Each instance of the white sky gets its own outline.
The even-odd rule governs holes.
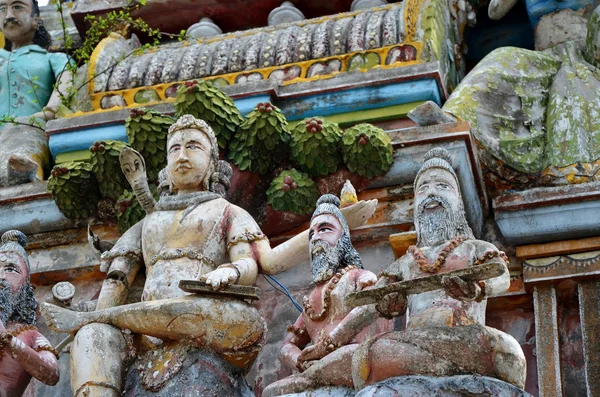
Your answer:
[[[38,5],[40,6],[44,6],[48,5],[49,0],[38,0]]]

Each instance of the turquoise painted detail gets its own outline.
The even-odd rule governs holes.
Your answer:
[[[526,0],[525,2],[531,25],[533,28],[539,23],[541,18],[545,15],[553,12],[569,8],[573,10],[577,10],[586,6],[594,4],[593,0]]]
[[[128,142],[124,123],[120,124],[105,125],[91,128],[85,128],[80,130],[64,132],[59,134],[51,135],[49,139],[49,144],[50,150],[54,159],[60,154],[82,150],[88,150],[93,143],[100,140],[114,140]]]
[[[68,61],[67,56],[62,53],[50,53],[37,45],[28,45],[11,52],[0,48],[0,116],[28,116],[40,111],[48,102],[51,96],[54,84],[58,80]]]
[[[396,105],[419,101],[431,100],[442,106],[438,83],[434,78],[414,80],[378,86],[361,87],[287,99],[282,100],[276,104],[282,111],[289,121],[318,116],[324,117],[336,114],[347,113]]]
[[[241,115],[244,117],[249,113],[256,107],[258,103],[272,102],[271,96],[266,94],[259,95],[234,99],[235,106],[237,107]]]

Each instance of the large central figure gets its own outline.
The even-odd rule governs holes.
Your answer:
[[[255,308],[241,300],[224,297],[192,296],[179,289],[179,280],[205,280],[216,289],[228,284],[252,285],[259,271],[272,274],[288,269],[306,258],[307,231],[302,233],[273,249],[253,218],[243,209],[230,203],[219,194],[225,192],[231,170],[228,164],[218,160],[218,146],[213,131],[205,122],[186,114],[170,127],[167,142],[167,167],[161,174],[161,199],[156,203],[148,204],[139,188],[140,180],[145,179],[142,157],[121,163],[125,174],[150,215],[126,232],[111,250],[103,254],[101,265],[108,274],[99,297],[96,312],[79,313],[44,304],[42,308],[49,326],[61,332],[77,332],[71,356],[71,384],[75,396],[120,396],[125,357],[131,350],[121,330],[126,329],[145,336],[135,343],[138,357],[146,350],[164,361],[150,357],[141,372],[142,383],[147,390],[160,389],[176,371],[172,369],[182,365],[185,354],[178,348],[165,348],[170,343],[206,349],[245,371],[251,366],[264,341],[265,323]],[[146,265],[146,279],[141,302],[124,305],[128,290],[142,264]],[[361,202],[354,206],[348,215],[349,224],[356,226],[371,215],[375,202]]]

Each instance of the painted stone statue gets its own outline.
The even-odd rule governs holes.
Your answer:
[[[15,118],[18,123],[31,124],[30,116],[34,116],[35,123],[42,126],[45,121],[53,118],[60,103],[59,91],[66,93],[70,82],[70,73],[64,71],[68,61],[67,56],[61,53],[50,53],[46,50],[51,43],[51,39],[42,22],[37,0],[0,0],[0,28],[6,40],[5,48],[0,50],[0,117]],[[5,123],[0,131],[0,139],[3,143],[0,147],[0,186],[24,183],[37,179],[43,179],[43,169],[49,165],[49,152],[45,135],[43,129],[19,124]],[[56,82],[60,82],[58,90],[53,90]]]
[[[200,396],[209,391],[222,395],[250,395],[251,391],[243,379],[243,372],[249,369],[264,342],[266,328],[264,321],[254,307],[238,298],[190,295],[179,288],[180,280],[204,280],[216,290],[228,284],[252,285],[259,271],[272,274],[285,270],[304,260],[307,231],[272,249],[256,223],[246,211],[230,203],[222,197],[228,188],[231,170],[228,164],[218,159],[218,145],[212,129],[203,121],[185,114],[170,127],[167,140],[167,167],[161,172],[160,199],[156,203],[149,193],[143,158],[132,149],[121,154],[121,165],[138,198],[148,215],[124,234],[110,251],[103,253],[101,265],[108,272],[94,312],[77,313],[48,304],[42,304],[42,311],[50,327],[63,332],[77,332],[71,355],[71,383],[74,396],[120,396],[123,389],[125,395],[168,395],[186,389],[189,396]],[[146,276],[141,302],[123,305],[129,288],[143,263]],[[355,227],[372,214],[375,203],[361,202],[349,208]],[[130,365],[124,358],[137,355],[136,365]],[[124,390],[121,374],[130,366]]]
[[[539,183],[538,178],[542,177],[542,183],[550,185],[586,182],[598,180],[600,163],[600,45],[600,6],[594,10],[588,23],[586,43],[566,42],[544,51],[533,51],[509,47],[497,49],[481,61],[458,86],[443,107],[444,111],[469,122],[475,137],[484,148],[481,152],[484,168],[493,179],[516,184]]]
[[[500,383],[505,391],[524,387],[526,371],[525,358],[521,347],[513,337],[496,329],[485,326],[486,298],[505,292],[510,284],[506,255],[490,243],[475,239],[466,221],[457,177],[451,166],[450,156],[444,149],[436,148],[426,154],[425,161],[414,181],[414,213],[418,244],[409,248],[408,252],[384,271],[373,289],[357,294],[368,294],[402,280],[409,290],[421,286],[437,276],[439,283],[416,294],[393,292],[378,300],[377,310],[388,317],[406,314],[406,329],[382,334],[362,343],[354,354],[352,373],[355,387],[359,390],[371,385],[376,389],[378,382],[394,378],[395,385],[389,386],[399,395],[439,395],[431,391],[418,394],[419,387],[408,381],[413,374],[439,378],[476,374],[476,380],[489,379],[488,383]],[[500,270],[499,275],[482,280],[459,277],[455,274],[485,268],[491,264]],[[437,384],[438,390],[446,390],[444,384]],[[406,394],[408,390],[415,390],[415,394]],[[449,395],[474,395],[466,393]]]
[[[312,217],[309,234],[309,247],[312,271],[312,279],[316,286],[304,300],[304,310],[295,323],[290,325],[280,353],[280,360],[285,367],[300,371],[300,374],[296,374],[269,385],[263,392],[263,397],[267,397],[300,392],[325,386],[341,386],[353,389],[351,371],[352,355],[359,343],[380,332],[391,330],[390,322],[378,320],[379,315],[373,306],[350,309],[344,302],[344,298],[350,293],[360,291],[375,284],[377,278],[375,274],[363,268],[360,256],[352,245],[347,223],[339,208],[341,202],[334,195],[324,195],[318,200],[316,209]]]
[[[0,396],[21,396],[24,392],[33,376],[37,379],[49,385],[55,385],[59,380],[58,355],[44,336],[38,332],[35,326],[37,305],[33,293],[33,288],[29,281],[29,262],[24,247],[27,242],[26,236],[19,231],[12,230],[6,232],[2,235],[0,248],[0,348],[1,352],[0,365]]]

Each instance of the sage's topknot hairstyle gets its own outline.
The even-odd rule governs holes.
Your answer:
[[[12,252],[16,253],[24,259],[27,265],[28,269],[30,269],[30,265],[29,263],[27,254],[24,248],[28,242],[26,235],[20,231],[16,230],[9,230],[2,235],[1,239],[0,252]]]
[[[345,233],[349,233],[348,225],[346,220],[340,209],[341,202],[340,202],[339,198],[334,195],[330,194],[326,194],[321,196],[318,200],[316,204],[316,208],[312,216],[311,220],[320,215],[325,214],[331,214],[335,216],[340,222],[342,226]]]
[[[424,158],[424,162],[414,179],[414,186],[415,190],[419,179],[422,174],[429,169],[434,168],[440,168],[447,171],[453,176],[457,183],[457,186],[459,186],[459,182],[456,174],[452,166],[452,158],[447,150],[439,147],[437,147],[430,150],[425,154]]]

